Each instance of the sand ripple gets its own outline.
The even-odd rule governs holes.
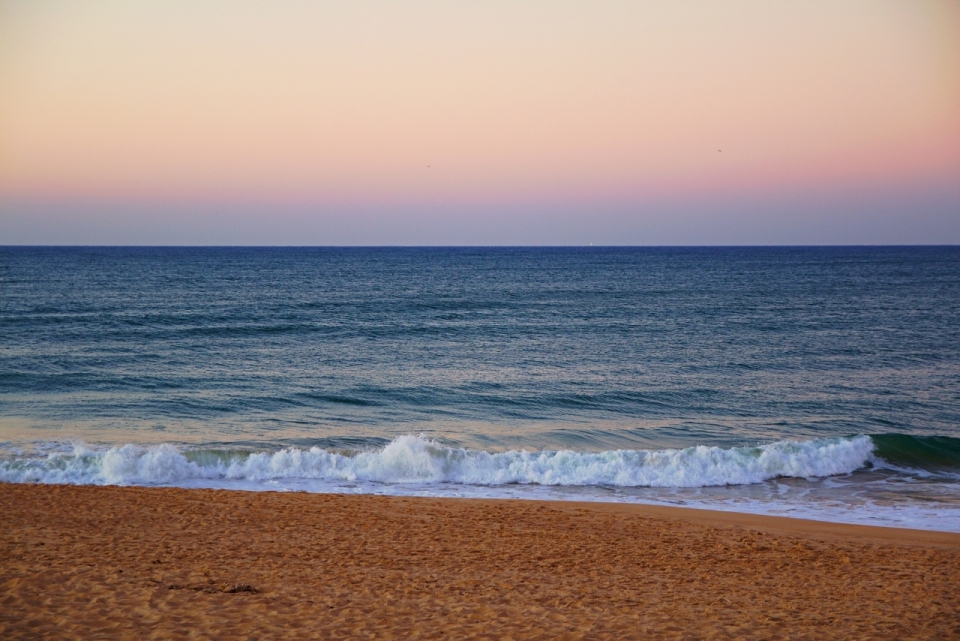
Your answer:
[[[630,505],[396,498],[285,493],[0,484],[0,637],[5,638],[502,638],[584,639],[623,638],[928,638],[960,638],[960,535],[814,523],[795,520]]]

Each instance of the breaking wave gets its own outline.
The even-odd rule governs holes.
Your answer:
[[[0,481],[79,484],[168,485],[198,480],[231,480],[256,482],[285,479],[374,482],[387,484],[442,483],[488,486],[523,484],[551,486],[694,487],[753,484],[779,477],[814,478],[851,473],[871,463],[877,447],[870,436],[778,442],[755,447],[726,448],[699,446],[684,449],[583,452],[565,450],[532,452],[522,451],[492,452],[448,447],[421,436],[405,435],[377,450],[341,453],[316,447],[308,449],[288,448],[273,452],[243,453],[208,450],[184,450],[168,444],[149,447],[130,445],[99,450],[76,444],[71,451],[50,452],[44,456],[16,456],[0,461]]]

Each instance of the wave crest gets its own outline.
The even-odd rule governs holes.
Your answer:
[[[343,454],[315,447],[308,449],[288,448],[273,452],[225,455],[214,452],[185,452],[169,444],[150,447],[128,445],[98,451],[79,445],[70,452],[53,453],[41,458],[20,457],[0,462],[0,481],[83,484],[166,485],[204,479],[240,480],[256,482],[283,479],[375,482],[389,484],[424,483],[449,483],[490,486],[521,484],[553,486],[691,487],[754,484],[778,477],[816,478],[853,472],[873,460],[875,445],[869,436],[801,441],[782,441],[757,447],[725,448],[702,446],[671,450],[615,450],[599,452],[555,451],[511,451],[498,453],[447,447],[421,436],[408,435],[399,437],[380,450]]]

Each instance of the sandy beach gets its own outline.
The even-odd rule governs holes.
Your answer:
[[[243,639],[304,638],[605,638],[960,639],[960,534],[864,527],[683,509],[614,504],[403,498],[286,493],[0,484],[0,638],[220,638]]]

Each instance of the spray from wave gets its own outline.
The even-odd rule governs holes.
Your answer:
[[[520,484],[551,486],[589,486],[685,488],[753,484],[780,477],[816,478],[850,473],[867,465],[874,456],[875,445],[869,436],[802,441],[782,441],[756,447],[728,448],[702,446],[673,450],[616,450],[600,452],[554,451],[511,451],[498,453],[447,447],[421,436],[405,435],[378,450],[342,454],[317,447],[308,449],[288,448],[270,453],[224,453],[182,450],[167,444],[151,447],[128,445],[98,451],[79,444],[70,452],[54,452],[42,457],[16,457],[0,462],[0,481],[81,484],[168,485],[207,479],[257,482],[295,479],[393,484],[418,483],[448,483],[485,486]]]

